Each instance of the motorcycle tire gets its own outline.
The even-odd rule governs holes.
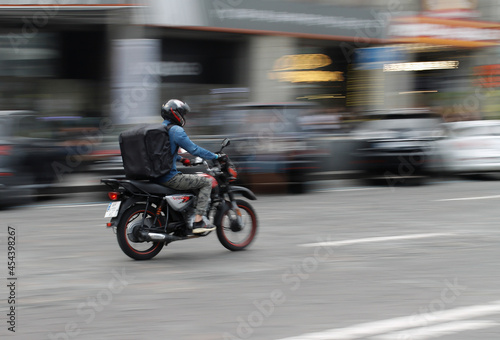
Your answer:
[[[216,233],[221,244],[226,248],[232,251],[239,251],[248,247],[255,237],[258,226],[257,216],[253,207],[246,201],[238,199],[235,201],[242,215],[243,224],[242,226],[238,226],[235,220],[236,214],[231,208],[231,204],[226,204],[223,209],[224,209],[219,219],[216,223],[217,228]]]
[[[146,208],[146,204],[139,204],[127,209],[124,213],[117,227],[117,238],[119,246],[124,253],[133,259],[138,260],[148,260],[154,258],[162,249],[165,243],[159,242],[134,242],[134,235],[137,235],[137,230],[142,227],[142,221]],[[144,223],[150,226],[151,225],[156,213],[148,209],[146,213],[146,218]],[[161,227],[161,222],[159,218],[157,221],[157,227]]]

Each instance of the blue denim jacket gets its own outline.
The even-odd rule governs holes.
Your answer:
[[[179,172],[176,167],[176,161],[180,160],[181,156],[177,154],[179,147],[183,148],[192,155],[200,157],[207,160],[212,160],[217,158],[217,155],[197,145],[190,140],[185,131],[182,127],[177,125],[173,125],[169,131],[169,135],[171,147],[171,151],[174,156],[174,160],[171,171],[167,174],[155,180],[156,182],[161,183],[167,182]],[[171,124],[169,120],[164,120],[163,125],[167,125]]]

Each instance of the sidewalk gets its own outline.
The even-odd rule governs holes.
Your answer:
[[[105,192],[109,190],[109,187],[99,181],[104,178],[113,178],[113,176],[107,176],[103,174],[98,175],[90,173],[75,173],[66,175],[64,181],[57,183],[50,187],[41,190],[43,194],[48,195],[56,194],[79,193]],[[320,176],[311,176],[310,182],[307,182],[310,190],[316,190],[320,187],[327,187],[332,186],[336,187],[345,185],[350,186],[355,185],[355,180],[357,177],[357,173],[353,172],[353,173],[344,172],[334,173],[332,172],[327,175],[323,174]],[[253,190],[259,194],[263,194],[270,193],[268,190],[258,188],[260,187],[264,188],[267,187],[263,185],[261,186],[257,185]],[[286,193],[287,189],[279,190],[274,190],[278,188],[276,187],[270,192],[272,193]],[[285,183],[280,183],[275,186],[285,186]]]
[[[56,183],[50,187],[44,188],[40,190],[42,194],[49,195],[61,194],[74,193],[95,192],[106,191],[110,188],[100,182],[101,178],[105,178],[105,176],[98,176],[94,174],[84,173],[76,173],[74,174],[68,174],[63,181]]]

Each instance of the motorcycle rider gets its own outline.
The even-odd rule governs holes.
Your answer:
[[[183,101],[176,99],[172,99],[162,105],[161,111],[161,115],[164,120],[163,125],[175,124],[169,130],[170,143],[174,161],[170,172],[163,176],[156,179],[156,182],[170,188],[177,190],[199,190],[195,210],[195,216],[192,233],[197,234],[215,230],[215,225],[207,224],[208,220],[205,216],[212,188],[212,181],[208,178],[192,174],[184,174],[177,170],[175,162],[180,161],[186,166],[190,166],[190,159],[182,158],[178,153],[179,147],[183,148],[192,155],[200,157],[207,160],[219,159],[223,161],[227,160],[226,154],[215,154],[193,143],[187,135],[183,127],[186,121],[185,115],[190,112],[190,107]]]

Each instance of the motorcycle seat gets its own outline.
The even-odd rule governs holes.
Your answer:
[[[133,180],[125,180],[127,181],[122,181],[122,185],[126,186],[128,190],[129,190],[135,193],[143,193],[145,192],[150,194],[159,195],[169,195],[191,193],[195,192],[191,190],[177,190],[170,188],[164,186],[159,184],[147,181]]]

